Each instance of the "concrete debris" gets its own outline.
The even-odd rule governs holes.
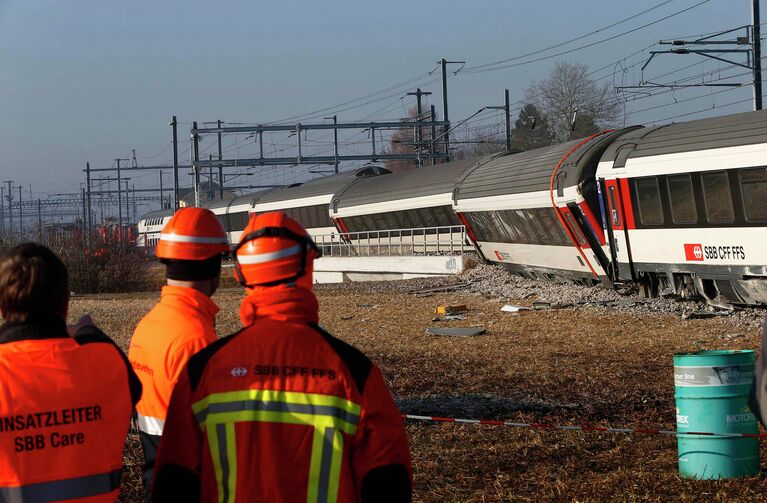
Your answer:
[[[438,316],[430,320],[434,322],[450,321],[454,321],[465,320],[466,316],[464,315],[459,314],[455,315]]]
[[[481,326],[479,327],[447,328],[439,327],[428,327],[425,332],[425,334],[460,337],[468,337],[481,335],[486,333],[486,329]]]
[[[522,306],[506,304],[507,305],[502,306],[501,311],[504,312],[516,313],[516,312],[529,310],[531,309],[523,306]]]

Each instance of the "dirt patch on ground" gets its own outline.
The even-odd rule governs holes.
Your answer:
[[[515,299],[494,300],[470,293],[438,293],[426,298],[393,290],[387,291],[342,286],[318,288],[322,323],[331,333],[365,351],[382,370],[403,412],[477,418],[500,418],[523,422],[591,423],[614,426],[674,428],[674,405],[671,355],[675,352],[702,349],[758,349],[759,329],[725,318],[683,320],[676,314],[628,312],[597,306],[512,314],[500,312],[502,304]],[[766,499],[767,481],[762,477],[720,482],[698,482],[680,479],[676,470],[676,441],[669,437],[519,430],[495,427],[408,423],[415,474],[416,501],[428,502],[469,502],[567,500],[590,501],[620,500],[747,501]],[[156,302],[157,294],[74,298],[71,317],[87,311],[124,348],[137,321]],[[215,300],[221,308],[217,323],[222,336],[239,329],[238,306],[242,291],[231,289],[218,293]],[[140,489],[137,458],[140,447],[133,441],[128,448],[129,470],[124,481],[125,501],[137,500]],[[423,331],[430,326],[481,326],[487,329],[486,335],[464,338],[427,335]],[[433,308],[439,304],[467,304],[466,320],[432,323]],[[519,304],[530,303],[530,299],[516,299]]]

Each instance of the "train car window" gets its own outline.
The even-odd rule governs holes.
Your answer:
[[[612,222],[614,227],[620,227],[621,225],[620,214],[618,210],[617,199],[616,194],[617,190],[616,186],[611,185],[608,189],[611,216]]]
[[[740,169],[739,174],[743,204],[747,221],[752,222],[760,222],[767,221],[767,168],[751,168],[749,169]]]
[[[660,192],[657,177],[643,177],[635,179],[635,186],[641,222],[644,225],[663,225],[664,221]]]
[[[728,174],[724,171],[717,171],[715,172],[707,172],[701,174],[701,182],[703,189],[707,221],[710,223],[730,223],[734,222],[734,211],[731,191]]]
[[[513,212],[509,211],[498,211],[497,214],[499,222],[502,227],[504,232],[508,238],[509,242],[516,243],[520,242],[520,238],[519,233],[514,223],[515,216]]]
[[[698,220],[693,187],[690,175],[686,174],[670,175],[667,177],[668,191],[673,222],[676,224],[695,224]]]
[[[501,242],[506,243],[513,242],[512,238],[506,231],[506,227],[504,223],[503,211],[494,211],[489,213],[491,217],[494,235],[497,242]]]
[[[584,246],[588,244],[588,243],[580,228],[575,221],[571,213],[565,213],[565,217],[571,229],[574,233],[580,245],[580,246]]]
[[[534,234],[531,229],[525,210],[513,210],[517,218],[517,225],[519,229],[520,233],[520,243],[532,243],[534,239]]]

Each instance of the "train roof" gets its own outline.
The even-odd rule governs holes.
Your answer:
[[[604,161],[615,161],[615,167],[623,167],[627,158],[633,158],[720,148],[767,143],[767,110],[747,112],[686,122],[653,127],[634,131],[622,137],[607,149],[602,159]]]
[[[297,201],[310,198],[322,196],[326,196],[330,197],[343,187],[353,181],[365,177],[377,177],[391,172],[383,168],[373,166],[344,172],[337,174],[314,179],[303,183],[284,187],[272,191],[257,200],[257,204],[277,203],[283,201]],[[292,206],[302,206],[300,204]]]
[[[146,213],[142,215],[139,219],[139,221],[146,220],[152,218],[171,216],[174,214],[174,210],[170,209],[164,209],[160,210],[154,210]]]
[[[481,160],[476,158],[458,160],[447,163],[395,172],[388,176],[364,179],[349,185],[333,197],[332,207],[335,212],[340,208],[434,195],[446,193],[452,194],[456,180],[469,168],[476,165]]]
[[[454,197],[456,202],[463,199],[519,194],[549,190],[552,174],[563,157],[574,147],[585,140],[579,139],[556,145],[489,159],[466,171],[457,183]],[[584,176],[583,169],[591,165],[595,171],[599,156],[615,137],[630,130],[627,129],[604,134],[589,140],[570,155],[559,170],[566,173],[564,187],[577,185]]]
[[[211,202],[204,207],[213,210],[220,208],[228,208],[233,206],[237,206],[245,204],[252,205],[269,192],[280,189],[282,187],[277,187],[246,194],[230,199],[219,199]]]

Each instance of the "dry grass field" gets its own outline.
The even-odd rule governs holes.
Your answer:
[[[396,290],[373,293],[361,286],[318,287],[322,323],[331,333],[363,350],[381,367],[403,412],[448,416],[497,418],[530,421],[595,424],[634,427],[674,427],[674,405],[671,355],[675,352],[717,348],[756,349],[759,341],[757,329],[746,329],[725,318],[682,321],[678,316],[655,314],[623,314],[597,307],[543,311],[526,311],[515,315],[499,311],[504,301],[461,293],[436,294],[421,298]],[[763,476],[740,480],[703,482],[679,479],[676,469],[676,442],[670,437],[520,430],[483,426],[441,425],[408,423],[415,476],[415,500],[425,502],[564,501],[744,501],[767,500],[767,482]],[[156,293],[75,298],[71,317],[87,312],[124,348],[134,326],[157,299]],[[239,328],[237,311],[241,292],[229,289],[215,296],[221,309],[217,329],[224,335]],[[124,481],[124,501],[134,501],[140,492],[137,467],[141,448],[132,440],[127,451],[128,472]],[[425,335],[425,327],[484,325],[488,334],[470,339]],[[435,304],[467,304],[469,314],[465,321],[431,322]],[[533,298],[516,302],[529,305]]]

